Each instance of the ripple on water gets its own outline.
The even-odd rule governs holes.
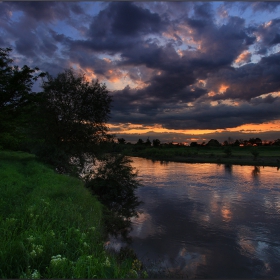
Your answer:
[[[138,255],[144,259],[149,259],[151,264],[161,260],[160,265],[163,265],[171,271],[182,271],[189,277],[228,278],[276,277],[280,275],[280,186],[279,173],[275,167],[256,168],[251,166],[229,166],[210,164],[194,164],[174,163],[162,164],[139,158],[133,158],[133,165],[138,170],[143,186],[138,189],[137,194],[144,203],[139,208],[140,216],[133,220],[132,247]]]

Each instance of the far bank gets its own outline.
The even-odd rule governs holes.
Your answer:
[[[276,146],[239,147],[224,146],[218,147],[209,147],[205,146],[197,147],[176,146],[160,147],[151,147],[136,145],[127,145],[116,144],[114,149],[128,156],[136,156],[154,160],[193,163],[206,163],[229,164],[241,165],[262,166],[271,166],[280,167],[280,147]]]

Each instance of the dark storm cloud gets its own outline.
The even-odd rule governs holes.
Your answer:
[[[248,48],[254,41],[255,37],[250,35],[245,27],[245,20],[238,17],[229,17],[228,22],[222,26],[218,26],[214,24],[213,20],[205,19],[207,20],[187,19],[186,22],[192,29],[194,33],[193,36],[195,40],[201,42],[201,51],[196,53],[197,57],[192,60],[192,66],[194,67],[198,66],[208,70],[228,66],[230,66],[232,63],[240,53]],[[190,52],[188,51],[184,53],[187,56]]]
[[[256,28],[255,32],[260,38],[261,39],[257,46],[258,46],[258,53],[261,54],[267,54],[271,47],[272,47],[280,43],[280,18],[277,18],[267,23],[263,24],[257,28]]]
[[[158,117],[159,123],[163,124],[165,128],[187,129],[191,128],[202,129],[221,129],[234,127],[248,123],[255,123],[255,124],[273,120],[279,119],[280,115],[279,109],[280,103],[279,99],[272,104],[264,103],[253,106],[247,103],[237,106],[231,106],[223,104],[215,106],[205,105],[199,105],[192,110],[177,114],[168,118],[163,115]]]
[[[213,100],[221,100],[229,98],[232,99],[246,100],[248,101],[253,98],[267,93],[279,91],[280,89],[280,51],[279,53],[273,54],[267,57],[263,57],[258,63],[253,63],[247,64],[238,68],[229,70],[228,69],[224,69],[209,77],[209,87],[211,88],[211,83],[220,85],[221,84],[225,84],[229,87],[224,94],[218,94],[210,98]]]
[[[91,40],[83,43],[94,50],[106,50],[114,52],[119,51],[133,47],[133,45],[137,43],[139,37],[149,34],[154,34],[159,33],[165,29],[165,25],[157,13],[152,13],[148,10],[137,6],[130,2],[112,2],[93,19],[87,34]]]
[[[244,103],[238,106],[234,106],[223,104],[219,104],[215,106],[205,103],[197,104],[193,107],[182,106],[181,111],[178,106],[173,109],[169,105],[165,111],[158,103],[157,109],[154,114],[149,114],[144,110],[138,114],[133,114],[139,111],[133,106],[132,95],[130,95],[132,107],[130,107],[131,111],[126,110],[124,113],[125,108],[119,104],[118,105],[124,110],[113,110],[112,120],[115,122],[125,122],[129,114],[129,122],[145,123],[146,125],[155,123],[160,124],[165,128],[172,129],[221,129],[233,127],[248,123],[260,123],[279,119],[280,115],[279,107],[280,105],[280,98],[274,98],[273,102],[270,102],[269,98],[264,98],[263,102],[260,100],[256,100],[252,105],[249,103]],[[127,99],[128,92],[124,94],[120,103]],[[164,100],[162,104],[164,108]]]
[[[64,19],[70,17],[70,11],[76,14],[80,14],[84,12],[81,7],[75,3],[57,2],[43,2],[45,1],[39,2],[33,1],[31,2],[25,1],[23,2],[9,2],[9,5],[12,10],[20,11],[24,12],[27,17],[35,19],[37,21],[52,21],[58,19]]]
[[[263,60],[257,65],[247,65],[236,70],[230,66],[240,54],[255,42],[256,38],[253,34],[253,30],[245,27],[245,20],[238,17],[229,17],[227,23],[219,27],[214,23],[213,14],[208,3],[195,5],[194,17],[185,19],[185,23],[191,28],[194,40],[201,42],[201,51],[183,51],[184,56],[180,57],[172,44],[165,46],[160,46],[157,41],[144,42],[122,53],[124,60],[122,64],[138,65],[143,64],[147,67],[158,70],[160,75],[155,74],[150,78],[148,87],[137,91],[127,88],[122,91],[115,92],[115,109],[116,114],[112,119],[118,121],[125,121],[125,115],[135,122],[148,124],[159,123],[168,128],[184,129],[193,128],[203,129],[210,128],[214,129],[238,126],[247,122],[257,123],[274,118],[276,112],[267,115],[263,109],[263,103],[273,103],[274,98],[255,101],[255,107],[237,107],[222,105],[201,107],[195,102],[194,109],[181,112],[182,104],[187,108],[186,102],[193,102],[206,95],[207,89],[198,88],[193,85],[199,79],[205,78],[212,79],[214,83],[219,81],[219,85],[224,82],[231,86],[224,95],[217,95],[211,99],[216,100],[230,98],[239,98],[247,100],[272,90],[276,90],[279,86],[277,79],[272,79],[273,75],[277,75],[278,68],[276,59],[269,61]],[[274,62],[274,66],[270,66],[276,71],[268,71],[268,64]],[[256,106],[257,101],[261,104]],[[248,116],[244,117],[245,112]]]

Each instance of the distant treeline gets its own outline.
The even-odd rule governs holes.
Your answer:
[[[248,140],[238,139],[234,140],[230,138],[227,139],[229,140],[226,140],[221,143],[218,140],[214,139],[209,140],[207,143],[205,142],[200,143],[196,142],[190,142],[189,146],[194,147],[203,146],[210,146],[214,147],[223,146],[275,146],[280,146],[280,139],[277,139],[273,141],[263,141],[259,138],[251,138]],[[188,146],[188,145],[189,144],[181,143],[176,143],[172,142],[166,143],[161,143],[160,139],[155,139],[151,141],[150,141],[149,137],[145,142],[141,139],[138,140],[136,144],[132,144],[129,142],[125,142],[127,141],[123,138],[118,138],[117,140],[119,144],[136,145],[141,146],[152,147],[150,146],[157,147],[165,147],[184,146]]]

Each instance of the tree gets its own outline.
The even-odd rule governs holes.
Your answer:
[[[148,137],[145,143],[145,145],[150,147],[152,143],[151,142],[149,139]]]
[[[198,143],[196,142],[191,142],[190,145],[192,147],[197,147],[198,145]]]
[[[140,145],[144,144],[144,141],[142,139],[138,139],[137,143],[135,144]]]
[[[275,141],[274,139],[273,145],[278,146],[280,146],[280,139],[276,139]]]
[[[126,140],[123,138],[119,138],[117,139],[119,144],[126,144]]]
[[[2,145],[6,148],[15,149],[19,148],[18,142],[22,141],[22,139],[27,137],[26,134],[30,118],[30,112],[34,107],[34,101],[37,97],[36,93],[31,92],[34,83],[39,77],[43,77],[45,73],[36,74],[39,70],[37,67],[33,69],[25,65],[21,69],[17,66],[13,65],[13,61],[10,57],[10,53],[12,49],[8,48],[4,49],[0,47],[0,121],[1,119],[0,125],[1,137],[0,145]]]
[[[159,147],[160,145],[160,140],[158,139],[154,139],[153,142],[153,147]]]
[[[68,169],[69,165],[79,166],[83,168],[89,153],[96,152],[96,145],[106,139],[108,130],[106,123],[109,119],[111,99],[106,88],[105,84],[101,84],[97,81],[88,82],[83,75],[76,75],[71,68],[59,74],[55,79],[47,73],[47,81],[44,81],[42,86],[44,90],[39,101],[37,120],[35,129],[38,138],[42,139],[43,144],[41,145],[37,154],[46,161],[53,164],[60,162],[61,167]]]
[[[216,139],[212,139],[205,145],[210,146],[217,147],[221,145]]]
[[[233,146],[240,146],[241,143],[240,142],[237,138],[236,140],[233,144]]]

